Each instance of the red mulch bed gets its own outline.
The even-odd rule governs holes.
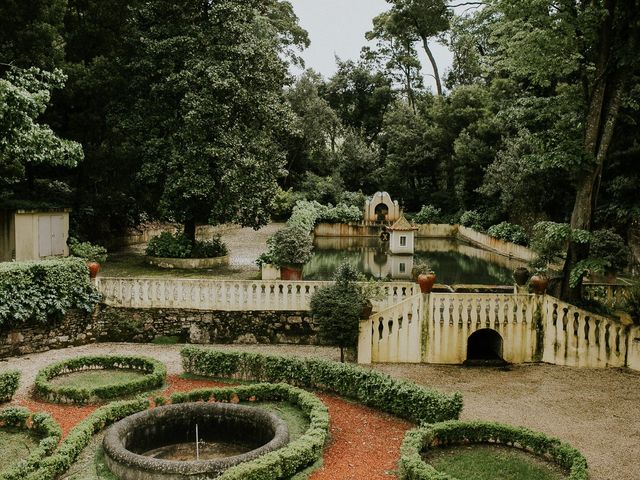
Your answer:
[[[346,401],[338,397],[324,394],[318,394],[329,409],[330,417],[330,441],[325,450],[323,466],[311,475],[310,480],[382,480],[391,478],[394,474],[399,456],[399,448],[405,433],[413,424],[373,409]],[[52,415],[62,428],[64,437],[79,422],[95,410],[97,406],[78,406],[47,403],[28,399],[15,402],[34,411],[44,411]],[[174,392],[228,385],[223,383],[206,380],[198,380],[184,379],[177,376],[168,376],[167,381],[168,387],[161,393],[167,397]]]

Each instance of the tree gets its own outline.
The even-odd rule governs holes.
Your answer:
[[[256,228],[268,222],[271,201],[277,189],[277,178],[283,175],[284,153],[279,141],[291,133],[294,118],[283,97],[283,87],[288,81],[287,64],[280,56],[283,47],[282,32],[274,21],[269,7],[277,6],[278,2],[263,3],[257,0],[208,2],[161,0],[140,5],[133,13],[134,31],[129,39],[128,56],[122,65],[131,79],[131,104],[120,116],[120,127],[125,133],[127,148],[141,159],[142,166],[139,177],[158,206],[158,215],[183,222],[186,235],[194,242],[196,225],[203,222],[216,223],[231,221]]]
[[[395,98],[391,82],[382,72],[372,70],[371,65],[365,62],[342,61],[337,59],[337,71],[321,89],[321,94],[337,114],[345,127],[350,127],[364,136],[368,142],[374,142],[382,128],[384,115]]]
[[[0,3],[0,62],[23,68],[37,67],[46,70],[52,70],[60,66],[64,58],[64,41],[62,37],[63,24],[68,0],[6,0]]]
[[[328,343],[339,347],[341,363],[345,359],[344,350],[357,345],[359,333],[359,325],[361,314],[367,300],[357,283],[358,275],[357,269],[348,263],[344,263],[338,266],[334,277],[335,283],[316,290],[311,299],[311,311],[313,316],[318,322],[320,336]]]
[[[37,167],[60,167],[73,168],[83,159],[82,147],[77,143],[59,138],[49,126],[36,122],[47,108],[52,88],[62,88],[65,77],[58,71],[50,73],[34,68],[28,69],[10,68],[0,80],[0,184],[4,187],[17,184],[26,180],[31,191]]]

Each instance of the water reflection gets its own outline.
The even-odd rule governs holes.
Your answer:
[[[313,257],[304,267],[304,277],[308,280],[326,280],[331,278],[336,267],[343,261],[349,262],[368,277],[379,278],[390,278],[396,280],[411,280],[411,270],[415,261],[422,260],[430,264],[438,276],[438,283],[452,284],[513,284],[512,270],[524,263],[476,247],[454,239],[428,239],[422,238],[416,240],[416,253],[412,255],[393,255],[388,250],[388,243],[381,242],[376,238],[346,237],[316,237],[314,241],[315,248]]]

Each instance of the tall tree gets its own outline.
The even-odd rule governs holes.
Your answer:
[[[293,116],[283,97],[283,86],[288,82],[287,65],[280,55],[282,48],[282,33],[269,15],[270,11],[261,0],[240,1],[224,0],[215,2],[160,0],[143,4],[134,11],[134,32],[130,40],[130,56],[123,66],[131,77],[131,106],[122,112],[121,126],[126,132],[129,150],[138,154],[143,164],[140,175],[158,204],[160,214],[184,224],[186,235],[194,242],[196,224],[204,222],[218,223],[234,221],[246,226],[260,227],[269,220],[268,207],[277,188],[277,178],[283,174],[284,153],[278,141],[292,131]]]

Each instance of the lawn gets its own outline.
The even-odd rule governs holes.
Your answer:
[[[133,370],[115,369],[103,369],[99,370],[92,370],[75,372],[55,377],[49,382],[56,387],[70,387],[79,389],[100,387],[123,384],[133,381],[145,375],[145,373]]]
[[[540,457],[536,456],[515,448],[491,446],[472,445],[441,449],[431,450],[426,459],[433,467],[442,472],[462,480],[560,480],[567,477],[561,469]]]
[[[36,438],[23,430],[19,430],[11,428],[0,428],[0,473],[19,461],[26,458],[37,446],[38,442]]]

